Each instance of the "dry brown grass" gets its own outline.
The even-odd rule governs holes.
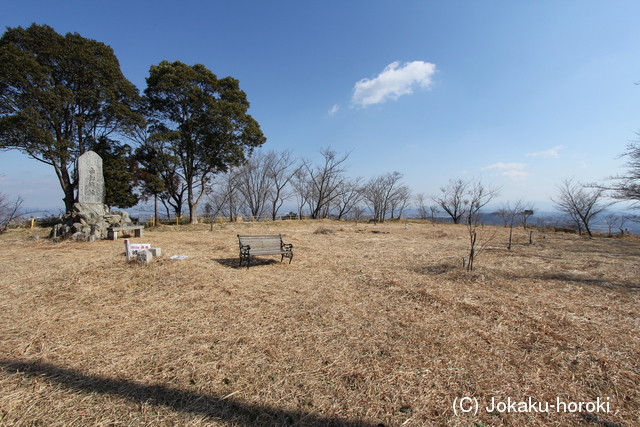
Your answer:
[[[83,243],[28,240],[29,231],[12,231],[0,236],[0,426],[176,426],[380,426],[507,426],[640,425],[640,284],[639,241],[634,238],[585,239],[574,235],[535,233],[533,246],[521,229],[513,250],[506,250],[507,232],[503,228],[476,262],[476,271],[468,274],[460,267],[468,245],[464,227],[413,222],[378,225],[327,222],[285,221],[267,224],[223,224],[210,233],[207,226],[164,227],[132,240],[163,248],[163,257],[146,267],[125,263],[123,240]],[[588,401],[610,398],[610,413],[487,413],[483,406],[493,399]],[[278,257],[264,257],[249,268],[237,269],[237,238],[236,234],[283,234],[285,242],[295,244],[293,264],[274,262]],[[453,400],[467,396],[479,399],[479,414],[454,415]],[[184,261],[168,260],[171,255],[188,255]],[[327,227],[334,233],[316,232]]]

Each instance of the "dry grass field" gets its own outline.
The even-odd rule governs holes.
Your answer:
[[[586,239],[573,235],[535,232],[532,246],[525,231],[517,229],[514,249],[506,250],[507,229],[489,227],[483,231],[496,235],[468,273],[460,267],[469,247],[465,226],[404,222],[373,225],[319,221],[282,221],[271,223],[240,223],[209,226],[166,226],[131,241],[161,247],[164,254],[147,267],[125,262],[123,241],[53,243],[47,239],[29,239],[32,230],[11,230],[0,237],[0,426],[196,426],[627,426],[640,425],[640,241],[635,237]],[[250,268],[238,268],[237,234],[283,234],[285,242],[295,244],[293,263],[280,263],[277,256],[259,258]],[[507,405],[531,399],[534,406]],[[505,403],[491,412],[491,400]],[[171,255],[187,255],[185,260],[169,260]],[[323,228],[333,229],[333,233],[318,233]]]

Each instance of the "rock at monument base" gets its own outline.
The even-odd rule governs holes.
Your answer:
[[[71,239],[78,241],[94,242],[95,240],[95,236],[88,234],[84,232],[77,232],[73,234],[72,233]]]
[[[141,265],[148,265],[151,261],[153,258],[152,252],[148,250],[142,250],[137,253],[137,263]]]
[[[106,205],[99,203],[78,203],[73,204],[73,211],[80,213],[86,217],[88,222],[98,217],[102,217],[108,213]]]
[[[88,204],[76,203],[71,213],[64,214],[60,218],[60,223],[55,225],[50,233],[50,237],[59,241],[71,238],[80,241],[92,241],[104,239],[108,237],[107,229],[110,227],[123,227],[135,225],[131,221],[129,215],[126,211],[110,211],[106,205],[98,209],[96,204]],[[89,206],[90,210],[85,212],[82,208]],[[106,212],[99,216],[99,212]],[[83,238],[79,234],[84,234]]]

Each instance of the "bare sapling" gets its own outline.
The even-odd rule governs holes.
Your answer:
[[[484,186],[481,181],[477,181],[473,180],[470,184],[470,189],[467,191],[465,200],[463,201],[464,211],[470,242],[470,248],[467,266],[466,267],[467,271],[473,271],[474,263],[476,258],[486,247],[496,235],[496,227],[490,227],[486,228],[480,223],[481,215],[480,210],[490,202],[491,200],[499,195],[500,189],[489,186]],[[480,235],[477,234],[480,230]]]

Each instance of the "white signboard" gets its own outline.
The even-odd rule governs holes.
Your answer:
[[[140,251],[142,250],[146,250],[151,249],[151,244],[137,244],[129,243],[129,239],[125,239],[124,241],[125,245],[125,249],[127,260],[129,260]]]

